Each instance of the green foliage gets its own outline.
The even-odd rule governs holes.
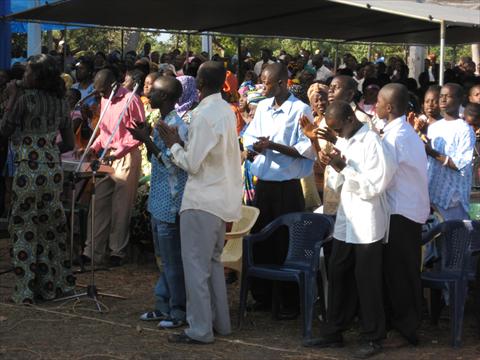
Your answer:
[[[271,38],[241,38],[242,47],[247,47],[253,57],[259,57],[262,48],[268,48],[273,50],[274,55],[278,56],[280,50],[285,50],[288,54],[297,55],[303,48],[313,53],[319,50],[334,60],[337,44],[332,42]],[[68,30],[67,35],[67,42],[74,53],[78,51],[93,53],[100,50],[108,53],[114,50],[121,50],[121,31],[95,28],[82,28],[84,29]],[[382,45],[372,44],[369,51],[369,44],[350,44],[338,43],[338,53],[339,59],[345,53],[350,52],[360,61],[370,55],[370,61],[377,51],[387,58],[393,56],[406,57],[406,48],[402,45]],[[173,34],[164,42],[158,41],[158,33],[141,32],[137,52],[141,51],[144,43],[148,41],[152,44],[152,51],[158,51],[162,53],[171,51],[176,48],[186,51],[188,35],[184,34]],[[213,52],[226,56],[232,56],[237,54],[238,37],[232,37],[215,35],[213,43]],[[446,61],[458,60],[460,56],[470,55],[470,45],[453,47],[446,47]],[[190,35],[190,50],[196,53],[201,53],[201,35]],[[26,35],[14,34],[12,39],[13,45],[26,49]],[[56,45],[63,37],[63,31],[54,31],[53,35]],[[430,47],[427,52],[439,54],[439,47]],[[124,38],[125,44],[128,36],[128,31],[124,31]],[[46,42],[46,32],[43,33],[44,45]]]

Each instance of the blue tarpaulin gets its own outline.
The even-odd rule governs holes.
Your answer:
[[[11,13],[21,12],[29,9],[33,7],[35,2],[31,0],[0,0],[0,2],[6,1],[11,3]],[[21,22],[11,22],[11,33],[27,33],[27,23]],[[61,30],[65,29],[65,26],[61,25],[46,24],[42,24],[42,31],[55,30]],[[60,0],[39,0],[39,6],[45,5],[47,3],[53,3]],[[67,29],[73,29],[73,27],[67,27]]]
[[[2,21],[0,19],[0,69],[10,69],[11,44],[11,39],[10,26],[8,22]],[[10,0],[2,0],[0,3],[0,16],[7,15],[10,11]]]

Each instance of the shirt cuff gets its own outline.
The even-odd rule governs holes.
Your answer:
[[[169,155],[167,156],[173,156],[174,158],[176,151],[177,153],[180,149],[184,149],[179,145],[181,144],[175,143],[175,145],[174,143],[170,149],[167,149]]]
[[[306,158],[313,160],[317,159],[316,158],[316,155],[314,149],[310,140],[306,141],[303,141],[298,143],[292,146],[298,151],[298,153]]]

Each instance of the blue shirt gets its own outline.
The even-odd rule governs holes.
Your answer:
[[[444,155],[448,156],[455,164],[458,170],[451,169],[432,157],[428,156],[428,169],[429,193],[431,201],[434,205],[439,206],[444,209],[448,209],[461,204],[465,211],[469,212],[469,202],[472,179],[472,161],[475,142],[475,135],[471,127],[462,119],[448,121],[443,119],[434,123],[428,127],[428,137],[431,141],[433,149]]]
[[[305,158],[295,158],[267,148],[262,154],[258,154],[252,164],[251,169],[252,173],[261,180],[274,181],[284,181],[294,179],[299,179],[307,176],[312,173],[315,154],[310,141],[303,133],[299,123],[301,115],[305,115],[313,122],[312,113],[310,107],[298,99],[293,94],[277,109],[274,108],[274,98],[268,98],[258,103],[254,118],[245,131],[243,139],[244,146],[251,150],[253,143],[257,142],[259,137],[269,137],[270,140],[276,143],[294,147]]]
[[[83,98],[92,93],[95,89],[93,83],[93,81],[86,89],[82,89],[80,86],[80,83],[76,82],[78,83],[74,83],[71,87],[73,89],[77,89],[81,94],[81,98]],[[93,96],[85,101],[85,103],[89,106],[91,106],[97,103],[97,101],[94,96]]]
[[[176,217],[180,209],[185,186],[188,177],[187,173],[173,164],[170,159],[169,154],[169,150],[159,135],[155,127],[153,134],[153,141],[160,150],[162,163],[157,158],[152,156],[150,159],[152,166],[150,185],[150,192],[148,202],[148,210],[155,219],[169,223],[175,223]],[[174,110],[165,117],[164,121],[170,126],[177,126],[180,137],[183,141],[187,140],[188,127]]]

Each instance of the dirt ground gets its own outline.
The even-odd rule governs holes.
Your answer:
[[[144,264],[129,264],[122,267],[96,273],[97,286],[103,291],[125,296],[126,301],[104,297],[99,298],[105,307],[106,313],[97,313],[91,300],[46,303],[39,306],[18,306],[8,302],[8,298],[13,289],[14,277],[12,273],[0,274],[0,359],[140,359],[260,359],[264,360],[283,359],[349,359],[358,338],[358,331],[354,329],[346,333],[346,348],[322,350],[301,347],[301,321],[274,321],[270,314],[261,312],[249,313],[241,330],[236,329],[229,337],[217,337],[214,344],[204,346],[174,345],[167,342],[168,330],[157,330],[155,322],[142,322],[137,319],[143,311],[152,309],[154,300],[152,292],[158,273],[153,263],[149,262]],[[449,324],[446,312],[438,327],[432,327],[426,319],[420,332],[421,344],[416,348],[405,345],[398,336],[389,337],[385,344],[385,351],[374,359],[442,359],[480,359],[480,343],[475,320],[468,307],[464,328],[464,346],[460,349],[452,349],[449,344]],[[239,286],[238,282],[228,287],[231,310],[232,323],[236,325]],[[0,241],[0,272],[9,269],[8,240],[4,239]],[[90,274],[77,274],[77,283],[84,286],[90,282]],[[315,329],[320,325],[317,320]]]

